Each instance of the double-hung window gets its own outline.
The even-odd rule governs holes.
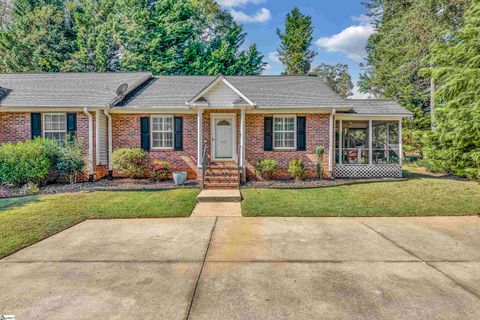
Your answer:
[[[44,138],[56,140],[65,144],[67,135],[67,117],[65,113],[43,113],[43,126]]]
[[[274,143],[273,145],[274,149],[296,149],[296,120],[295,116],[274,116],[273,120],[274,120],[273,130],[274,132]]]
[[[152,116],[151,120],[152,136],[152,149],[173,149],[173,116]]]

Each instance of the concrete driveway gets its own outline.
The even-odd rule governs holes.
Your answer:
[[[476,217],[435,217],[429,218],[203,218],[134,220],[93,220],[87,221],[23,250],[0,261],[0,314],[14,314],[19,319],[305,319],[480,319],[480,219]]]

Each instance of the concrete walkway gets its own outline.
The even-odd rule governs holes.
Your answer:
[[[480,218],[473,217],[395,218],[219,218],[120,220],[93,220],[87,221],[14,254],[0,261],[0,314],[14,314],[19,319],[302,319],[480,319]]]
[[[242,217],[241,208],[241,201],[242,197],[240,191],[237,189],[214,190],[202,190],[200,194],[197,197],[197,204],[190,217]]]

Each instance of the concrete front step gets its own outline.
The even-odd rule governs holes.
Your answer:
[[[241,202],[241,195],[239,190],[237,186],[237,189],[231,189],[227,190],[223,189],[206,189],[202,190],[200,194],[197,197],[197,202]]]

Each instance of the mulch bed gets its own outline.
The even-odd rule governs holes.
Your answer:
[[[163,189],[186,188],[198,187],[197,181],[191,180],[187,181],[183,186],[178,186],[174,184],[173,180],[168,180],[160,182],[157,182],[146,179],[135,179],[119,178],[117,179],[104,179],[92,182],[86,182],[70,184],[64,184],[60,183],[50,184],[40,188],[40,194],[50,194],[71,193],[83,191],[91,192],[94,191],[113,191],[117,190],[121,191],[142,190],[156,190]],[[21,188],[5,186],[0,185],[0,198],[15,197],[24,196]]]
[[[249,181],[244,184],[241,188],[260,188],[283,189],[295,189],[310,188],[329,187],[354,184],[375,182],[396,181],[401,181],[407,179],[393,178],[372,178],[368,179],[339,179],[329,180],[311,179],[307,179],[303,181],[296,181],[292,179],[279,180],[257,181]]]

